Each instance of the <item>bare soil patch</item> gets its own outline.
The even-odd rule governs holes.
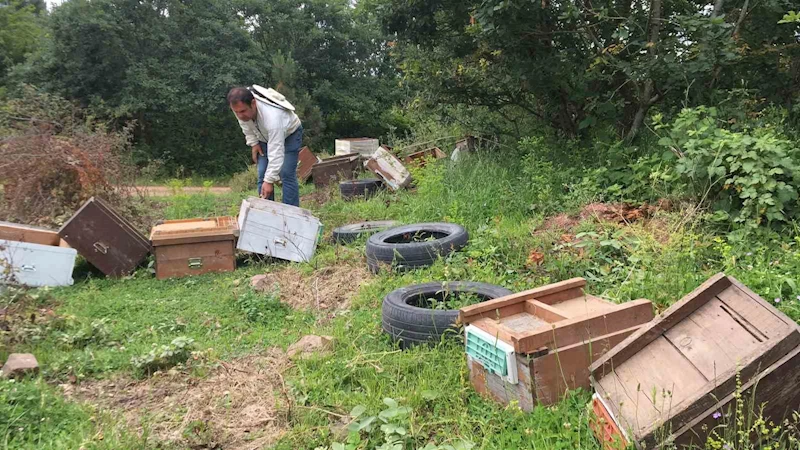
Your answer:
[[[125,378],[87,382],[77,385],[61,385],[66,397],[89,402],[121,414],[129,426],[141,433],[146,425],[153,437],[163,442],[173,442],[191,448],[219,448],[243,450],[260,449],[276,442],[287,425],[285,397],[279,393],[285,392],[281,373],[291,365],[285,354],[277,349],[271,349],[266,354],[245,357],[229,362],[223,362],[205,378],[199,379],[178,373],[164,373],[145,380]]]
[[[601,222],[609,222],[624,225],[648,219],[654,215],[656,211],[662,209],[661,205],[657,206],[653,206],[646,203],[640,206],[635,206],[623,203],[589,203],[577,214],[571,215],[565,214],[561,214],[547,218],[537,231],[571,231],[581,223],[588,220],[593,220]]]
[[[134,189],[140,194],[144,196],[155,197],[166,197],[174,195],[174,191],[173,188],[166,186],[138,186]],[[182,187],[179,192],[186,194],[197,194],[206,192],[217,195],[231,193],[231,187],[212,187],[208,188],[202,187]]]
[[[319,269],[310,274],[305,274],[293,265],[280,270],[262,275],[258,275],[252,279],[251,283],[256,290],[263,292],[271,292],[278,289],[280,301],[295,309],[332,311],[348,308],[351,301],[357,292],[362,282],[371,276],[364,265],[341,263]]]

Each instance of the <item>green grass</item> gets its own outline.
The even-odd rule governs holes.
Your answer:
[[[373,449],[384,442],[381,429],[350,435],[336,431],[339,417],[363,405],[365,418],[387,409],[386,397],[411,410],[390,421],[407,432],[403,450],[468,441],[483,449],[599,449],[588,428],[587,392],[576,392],[555,406],[524,413],[513,407],[503,407],[476,395],[469,382],[462,347],[452,343],[400,352],[380,330],[380,301],[389,291],[407,284],[438,280],[484,281],[520,290],[580,275],[589,279],[588,291],[617,302],[649,297],[661,310],[721,269],[736,277],[775,304],[794,319],[800,319],[797,279],[800,268],[800,239],[797,228],[775,232],[762,231],[743,237],[717,232],[695,217],[686,218],[681,212],[661,213],[649,225],[638,223],[626,227],[589,222],[581,224],[573,241],[565,243],[560,232],[539,230],[546,216],[563,211],[574,212],[597,194],[563,186],[570,173],[532,160],[514,164],[503,158],[477,156],[459,165],[435,164],[415,173],[416,189],[397,193],[385,192],[367,201],[343,201],[336,195],[325,206],[307,205],[321,218],[328,232],[336,226],[361,220],[395,219],[402,222],[449,221],[464,224],[472,236],[468,247],[428,268],[406,273],[382,273],[362,285],[350,308],[330,320],[278,306],[271,295],[253,293],[248,282],[251,275],[278,270],[287,264],[243,260],[236,272],[159,282],[145,268],[123,280],[106,280],[83,268],[74,286],[37,294],[39,299],[26,299],[29,310],[52,306],[60,319],[19,325],[0,352],[3,359],[11,352],[34,352],[42,365],[42,377],[3,384],[0,393],[14,400],[0,403],[0,433],[5,433],[5,448],[154,448],[161,444],[126,430],[115,416],[61,399],[54,384],[124,375],[143,377],[149,374],[131,362],[180,337],[190,338],[202,358],[186,368],[190,376],[203,377],[216,361],[259,352],[272,347],[285,348],[306,333],[333,335],[336,351],[330,356],[298,361],[284,376],[294,406],[288,412],[288,429],[276,449],[312,449],[350,441],[349,448]],[[164,219],[234,214],[246,193],[181,195],[158,200]],[[343,249],[323,242],[312,262],[301,266],[303,271],[345,263],[362,264],[363,240]],[[540,265],[527,262],[531,250],[545,255]]]

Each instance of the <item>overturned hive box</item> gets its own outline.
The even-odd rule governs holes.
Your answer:
[[[320,188],[343,179],[349,179],[356,178],[360,170],[360,156],[356,154],[347,154],[320,160],[312,166],[312,176],[315,187]]]
[[[297,207],[254,197],[243,200],[238,217],[240,233],[237,246],[240,250],[295,262],[307,262],[313,257],[322,232],[322,224],[310,211]]]
[[[411,182],[411,176],[409,172],[399,159],[384,148],[378,148],[365,163],[365,166],[383,180],[384,184],[394,191],[407,187]]]
[[[560,401],[567,390],[590,386],[589,369],[590,364],[653,318],[652,304],[647,300],[637,300],[622,304],[615,304],[584,292],[586,281],[582,278],[575,278],[460,309],[460,320],[466,327],[466,346],[471,380],[477,391],[505,404],[516,401],[523,410],[530,411],[537,404],[547,405]]]
[[[135,229],[133,225],[106,202],[97,197],[92,197],[62,226],[58,233],[62,239],[75,249],[90,263],[108,276],[117,277],[126,275],[134,271],[144,260],[150,252],[151,248],[150,243],[144,236]]]
[[[297,178],[302,182],[306,182],[312,175],[313,166],[322,160],[318,156],[314,155],[312,151],[305,145],[299,152],[297,172]]]
[[[335,139],[335,155],[358,154],[368,157],[379,147],[379,139],[361,137],[363,138],[351,138]]]
[[[594,425],[595,432],[608,449],[615,440],[622,445],[632,443],[639,448],[654,448],[668,443],[682,447],[689,444],[704,445],[709,434],[734,404],[738,382],[745,398],[754,399],[756,412],[765,401],[766,406],[762,413],[767,422],[779,423],[800,406],[800,360],[798,347],[800,335],[796,324],[732,277],[717,274],[591,365],[592,384],[596,392],[593,406],[603,420]]]
[[[158,279],[196,275],[212,272],[227,272],[235,270],[236,265],[234,247],[238,226],[235,217],[218,217],[205,219],[168,220],[152,228],[151,239],[154,250],[156,275]]]
[[[404,157],[403,162],[408,165],[417,165],[421,167],[425,165],[426,160],[431,159],[435,159],[435,160],[447,158],[447,156],[439,147],[435,147],[429,149],[412,153]]]
[[[16,284],[33,287],[50,286],[64,286],[73,284],[72,275],[77,251],[69,247],[53,230],[5,222],[0,222],[0,284]]]

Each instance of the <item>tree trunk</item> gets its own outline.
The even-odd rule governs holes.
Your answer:
[[[743,5],[733,32],[734,39],[738,38],[739,33],[743,22],[746,16],[749,5],[749,0],[745,0]]]
[[[636,137],[644,121],[647,112],[654,103],[659,100],[660,96],[653,94],[655,90],[655,85],[652,78],[648,78],[644,83],[644,87],[640,93],[639,98],[639,106],[635,115],[633,122],[626,138],[629,143]],[[661,24],[662,4],[662,0],[651,0],[651,17],[650,22],[649,53],[652,59],[657,57],[657,45],[659,38]]]
[[[718,17],[722,11],[724,2],[724,0],[716,0],[715,2],[713,11],[711,17],[712,19]]]

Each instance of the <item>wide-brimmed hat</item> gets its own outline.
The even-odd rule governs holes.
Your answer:
[[[258,100],[277,107],[290,111],[295,111],[295,107],[291,103],[286,100],[285,96],[281,94],[277,91],[271,88],[267,88],[254,84],[248,89],[253,93],[255,98]]]

